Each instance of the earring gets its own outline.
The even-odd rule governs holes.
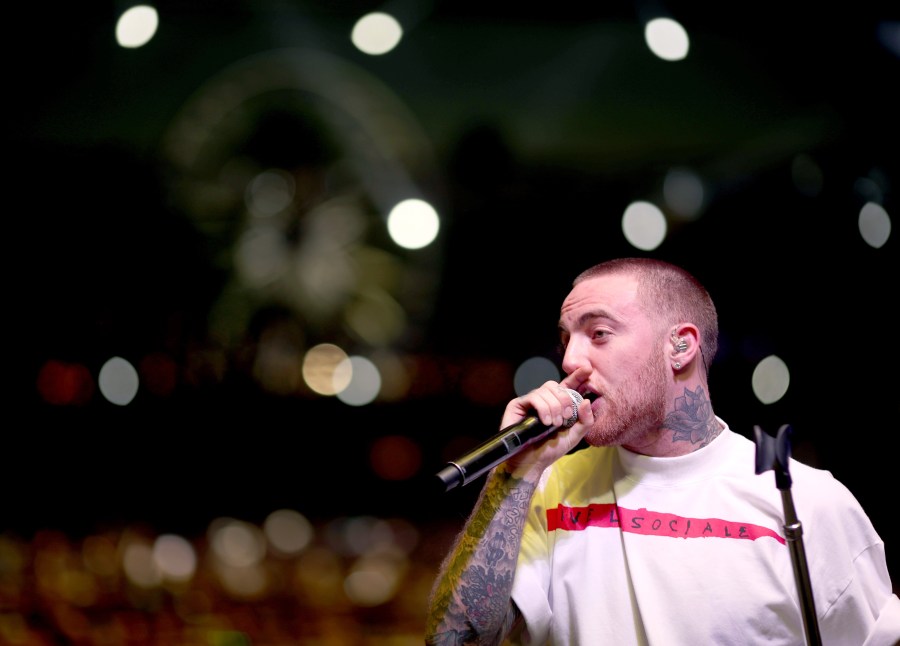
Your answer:
[[[675,369],[680,369],[681,367],[681,363],[677,361],[674,364]]]
[[[686,351],[688,347],[687,343],[682,336],[674,343],[674,347],[677,352],[681,353]]]

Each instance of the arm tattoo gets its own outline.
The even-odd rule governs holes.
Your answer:
[[[711,404],[708,397],[700,385],[694,392],[685,387],[684,395],[675,399],[674,406],[675,410],[669,413],[665,418],[664,426],[674,432],[673,443],[679,441],[688,441],[692,444],[700,443],[701,447],[710,443],[721,431],[715,418]]]
[[[444,561],[430,596],[425,643],[431,645],[464,644],[500,644],[512,629],[519,616],[510,597],[522,535],[535,484],[511,478],[503,469],[491,474],[481,493],[473,511]]]

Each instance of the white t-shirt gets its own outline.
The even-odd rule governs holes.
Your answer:
[[[756,443],[726,428],[710,445],[683,457],[651,458],[620,448],[593,447],[567,455],[546,470],[534,496],[518,562],[512,596],[527,622],[522,643],[559,645],[735,645],[762,644],[798,646],[805,643],[803,617],[793,565],[791,541],[785,540],[783,499],[772,470],[756,475]],[[822,643],[828,646],[895,645],[900,639],[900,600],[892,591],[882,542],[857,500],[831,473],[791,460],[788,471],[792,481],[790,491],[803,534],[793,545],[805,555]]]

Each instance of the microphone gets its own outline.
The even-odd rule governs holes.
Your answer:
[[[447,464],[436,476],[443,483],[446,492],[457,486],[469,484],[498,464],[515,455],[531,444],[542,439],[560,428],[568,428],[576,423],[578,416],[578,408],[583,400],[582,395],[571,389],[566,389],[572,399],[574,415],[565,421],[562,426],[548,426],[543,424],[536,415],[529,416],[517,423],[507,427],[463,456]],[[597,395],[589,394],[588,398],[591,402]]]

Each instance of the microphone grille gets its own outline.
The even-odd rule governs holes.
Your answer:
[[[565,389],[572,399],[573,408],[573,412],[571,417],[567,419],[564,425],[566,428],[570,427],[576,423],[578,419],[578,409],[584,398],[576,391],[569,388]]]

